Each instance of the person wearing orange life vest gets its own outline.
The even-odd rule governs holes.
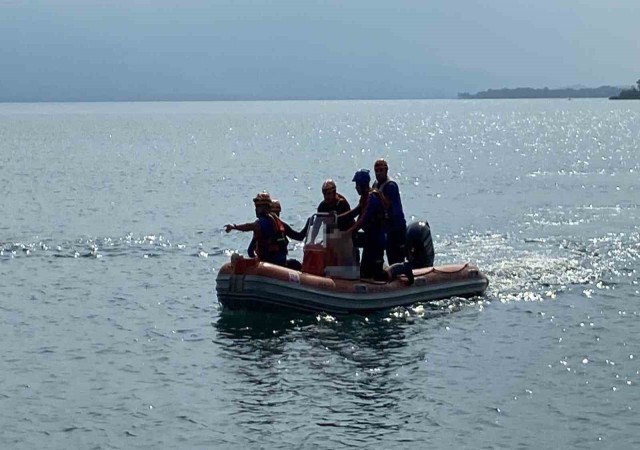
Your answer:
[[[294,230],[290,225],[281,219],[280,219],[284,227],[286,237],[298,241],[303,241],[306,235],[306,232],[302,231],[299,232]],[[279,219],[282,209],[280,201],[276,199],[272,199],[271,210]]]
[[[236,230],[244,232],[253,232],[256,242],[256,246],[255,250],[258,258],[262,261],[283,266],[286,266],[288,252],[285,226],[278,216],[271,212],[272,201],[270,195],[266,192],[261,192],[253,199],[257,221],[240,224],[229,224],[225,225],[225,230],[228,234],[231,230]]]
[[[300,241],[304,240],[306,233],[304,230],[299,232],[294,230],[289,224],[280,219],[280,215],[282,208],[280,201],[276,199],[272,199],[270,207],[270,212],[276,216],[282,224],[284,231],[286,237],[295,240]],[[247,250],[248,255],[253,258],[256,257],[256,253],[257,241],[256,237],[253,237]],[[300,262],[294,259],[287,259],[286,263],[286,267],[296,270],[301,270],[302,266]],[[287,247],[289,242],[286,241]]]
[[[355,223],[348,231],[354,233],[362,228],[364,232],[364,237],[362,245],[363,250],[360,270],[362,278],[372,278],[376,280],[388,281],[388,277],[383,268],[384,253],[386,236],[384,231],[385,219],[385,212],[388,206],[383,194],[376,190],[370,188],[370,175],[368,169],[361,169],[355,173],[353,180],[356,190],[360,196],[359,204],[352,210],[339,216],[339,220],[345,217],[359,217]]]
[[[406,222],[404,214],[398,185],[395,181],[388,177],[388,163],[382,158],[375,161],[374,168],[376,179],[372,187],[380,191],[388,201],[387,217],[385,225],[385,231],[387,236],[386,249],[387,260],[389,265],[404,262],[405,254]]]

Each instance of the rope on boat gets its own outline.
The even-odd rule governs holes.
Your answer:
[[[469,266],[469,262],[468,262],[456,270],[440,270],[435,267],[431,268],[433,269],[432,272],[439,273],[445,273],[443,274],[450,273],[457,273],[462,271],[468,267]]]

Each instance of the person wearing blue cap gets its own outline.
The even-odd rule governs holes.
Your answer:
[[[338,218],[348,215],[352,217],[358,216],[357,222],[347,231],[354,233],[361,229],[365,232],[362,246],[363,250],[360,270],[362,278],[372,278],[376,280],[387,281],[389,277],[383,268],[385,243],[385,225],[387,202],[381,192],[370,188],[371,177],[368,169],[362,169],[356,172],[352,180],[360,197],[359,203],[357,207]]]

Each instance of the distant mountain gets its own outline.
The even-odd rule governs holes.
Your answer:
[[[621,87],[607,86],[601,86],[597,88],[573,88],[551,89],[547,87],[541,89],[524,87],[511,89],[507,88],[499,89],[491,89],[474,94],[464,93],[458,93],[458,98],[463,99],[506,99],[529,98],[607,98],[620,94]]]

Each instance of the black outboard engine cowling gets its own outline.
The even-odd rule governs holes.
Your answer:
[[[405,244],[405,248],[407,260],[411,265],[413,269],[432,267],[434,263],[435,255],[430,227],[428,221],[412,222],[407,228]]]

